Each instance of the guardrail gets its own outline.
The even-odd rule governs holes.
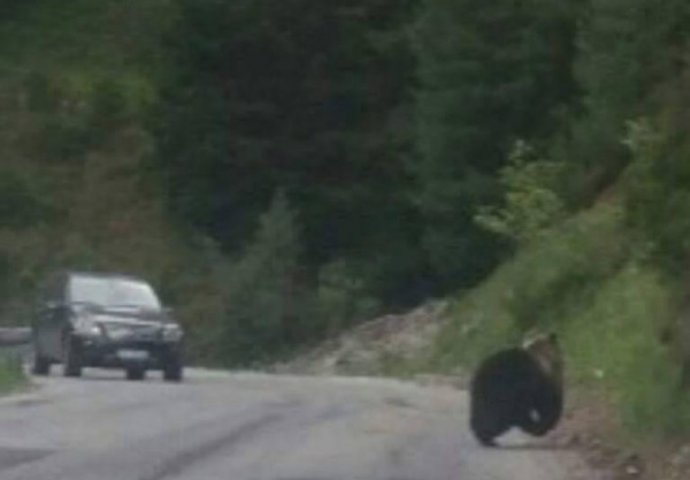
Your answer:
[[[31,341],[31,329],[28,327],[0,327],[0,347],[10,347],[24,345],[28,345]]]
[[[31,357],[31,329],[27,327],[0,327],[0,360],[5,359],[14,359],[23,362],[28,362]]]

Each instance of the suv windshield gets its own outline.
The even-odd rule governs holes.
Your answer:
[[[70,279],[68,296],[71,302],[84,302],[106,307],[125,306],[130,306],[156,310],[162,309],[160,303],[153,290],[148,284],[138,281],[125,279],[84,277],[77,276]]]

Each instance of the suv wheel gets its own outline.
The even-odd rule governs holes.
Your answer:
[[[178,382],[182,381],[183,375],[183,368],[181,359],[179,354],[172,354],[167,360],[164,366],[163,371],[163,377],[165,381],[174,382]]]
[[[63,375],[69,377],[80,377],[82,373],[82,362],[80,346],[78,340],[71,336],[67,336],[64,341],[63,348]]]
[[[34,356],[32,367],[32,373],[35,375],[50,375],[50,369],[51,365],[49,361],[44,357],[36,353]]]
[[[146,370],[142,368],[138,367],[131,367],[126,369],[126,376],[128,380],[139,381],[143,380],[146,375]]]

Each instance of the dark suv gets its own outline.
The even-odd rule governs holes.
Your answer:
[[[84,367],[125,368],[129,380],[142,380],[149,368],[162,370],[164,379],[168,381],[181,381],[183,374],[181,345],[183,333],[179,325],[171,318],[169,309],[163,308],[152,287],[143,280],[128,276],[113,274],[76,273],[72,272],[56,276],[48,282],[43,292],[44,296],[32,328],[35,353],[33,373],[47,376],[53,363],[62,363],[64,376],[79,377]]]

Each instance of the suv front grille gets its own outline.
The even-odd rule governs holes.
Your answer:
[[[146,342],[155,341],[160,339],[160,330],[157,326],[145,325],[127,325],[111,323],[109,324],[105,323],[104,326],[106,334],[111,340],[118,341],[127,341]]]

